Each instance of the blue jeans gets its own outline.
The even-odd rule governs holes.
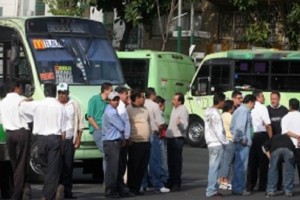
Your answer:
[[[157,132],[153,132],[151,135],[150,141],[151,143],[151,150],[149,164],[149,174],[151,178],[151,182],[154,188],[155,189],[159,189],[163,187],[164,187],[165,181],[165,175],[163,170],[164,160],[163,161],[164,157],[163,155],[164,153],[164,141],[160,139]]]
[[[219,176],[222,177],[229,177],[230,167],[232,164],[235,152],[235,144],[233,142],[229,142],[226,146],[225,144],[223,156],[222,160],[221,165]]]
[[[101,154],[103,159],[102,160],[103,167],[103,171],[105,174],[106,166],[106,160],[104,158],[103,142],[102,137],[102,130],[100,127],[98,130],[94,130],[93,135],[92,133],[93,137],[94,141],[95,141],[96,145],[98,148]]]
[[[223,145],[219,145],[221,146],[208,147],[209,157],[209,161],[208,180],[208,184],[206,190],[206,196],[209,197],[217,193],[218,187],[218,177],[220,168],[220,164],[223,156],[223,149],[224,149]]]
[[[249,152],[250,148],[249,146],[245,146],[239,143],[235,143],[235,157],[233,167],[233,173],[232,186],[232,190],[234,193],[241,194],[246,190],[246,180],[248,164]]]
[[[290,150],[287,148],[279,148],[277,149],[271,153],[270,163],[270,167],[268,173],[267,193],[268,192],[274,192],[277,190],[278,176],[279,171],[278,170],[278,164],[283,161],[280,161],[283,159],[285,164],[284,171],[285,169],[284,176],[284,188],[285,192],[293,192],[294,175],[295,167],[295,160],[294,153]]]

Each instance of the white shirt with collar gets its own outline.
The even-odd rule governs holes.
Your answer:
[[[281,121],[282,133],[283,134],[285,134],[289,132],[289,131],[300,136],[300,112],[298,111],[291,111],[283,117]],[[298,141],[296,138],[292,137],[290,137],[292,141],[296,148],[300,148],[298,145]]]
[[[18,130],[22,128],[29,129],[28,126],[27,122],[25,117],[20,114],[19,109],[19,103],[25,99],[25,97],[21,96],[17,93],[13,92],[7,94],[5,98],[1,101],[0,106],[0,111],[3,127],[6,130]]]
[[[267,131],[265,125],[267,125],[271,124],[271,123],[268,111],[266,106],[257,101],[255,103],[254,110],[253,108],[251,112],[252,122],[254,132],[265,132]]]
[[[56,99],[51,97],[47,97],[41,101],[23,102],[20,105],[20,109],[21,113],[27,116],[31,116],[32,117],[34,122],[33,127],[33,134],[36,135],[41,135],[45,136],[52,135],[61,135],[63,131],[64,133],[66,130],[66,112],[63,105]]]

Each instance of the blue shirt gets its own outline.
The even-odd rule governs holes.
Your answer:
[[[252,131],[253,133],[252,122],[251,112],[250,110],[246,105],[242,104],[238,109],[234,111],[232,118],[230,129],[231,132],[233,136],[233,141],[236,142],[241,142],[247,145],[247,146],[251,146],[252,144]]]
[[[124,131],[125,125],[124,121],[121,118],[117,111],[117,109],[108,104],[104,112],[102,122],[102,137],[103,141],[107,140],[110,141],[112,140],[123,139],[123,134],[122,132]]]

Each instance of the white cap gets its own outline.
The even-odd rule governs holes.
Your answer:
[[[120,96],[119,95],[117,92],[113,91],[109,93],[111,94],[108,95],[108,99],[110,100],[114,100],[113,99]]]
[[[68,85],[67,83],[61,82],[63,83],[59,83],[57,86],[57,91],[68,91],[69,90]]]

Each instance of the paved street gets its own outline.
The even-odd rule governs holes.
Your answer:
[[[207,178],[207,171],[208,161],[207,150],[205,149],[194,148],[186,147],[184,150],[184,159],[183,180],[182,191],[166,194],[156,194],[152,192],[148,192],[143,196],[139,196],[130,199],[139,199],[144,200],[151,199],[155,198],[155,200],[165,200],[169,199],[176,200],[196,200],[207,199],[205,196],[205,190]],[[75,179],[74,192],[76,196],[80,199],[104,199],[103,187],[99,184],[93,183],[90,181],[91,177],[90,175],[84,175],[80,174],[80,170],[76,168]],[[240,199],[251,200],[249,199],[261,200],[266,199],[264,192],[257,192],[252,195],[247,197],[239,196],[233,196],[230,191],[225,191],[223,199],[233,200]],[[33,191],[33,199],[39,199],[41,192],[41,185],[32,185]],[[295,181],[297,185],[295,189],[295,196],[290,199],[299,199],[300,195],[300,189],[298,185],[298,180],[296,177]],[[272,197],[272,199],[282,199],[286,197],[281,196],[276,197]],[[220,199],[219,197],[214,199]]]

